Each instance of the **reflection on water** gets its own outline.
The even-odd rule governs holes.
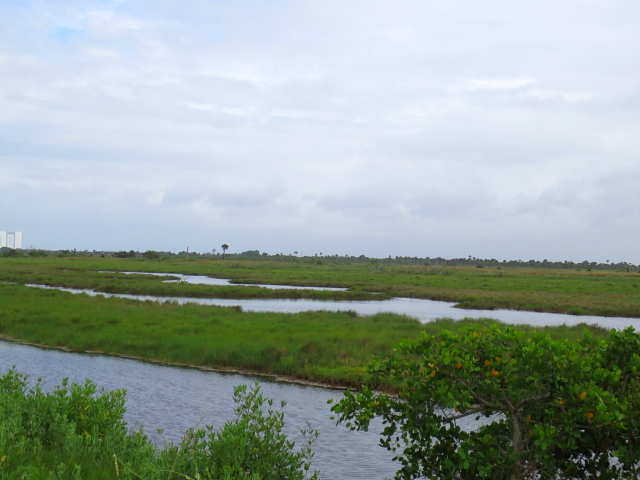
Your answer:
[[[424,323],[440,318],[462,319],[467,318],[493,318],[509,324],[529,324],[534,326],[557,325],[599,324],[604,327],[621,329],[631,326],[640,331],[640,318],[585,316],[511,310],[471,310],[454,308],[454,303],[423,299],[395,298],[379,301],[334,301],[303,299],[230,299],[206,298],[163,297],[123,294],[108,294],[82,289],[74,289],[36,285],[28,285],[34,287],[63,290],[72,293],[85,293],[92,296],[99,295],[132,299],[143,301],[147,300],[163,302],[168,301],[184,304],[188,303],[204,305],[233,306],[240,306],[246,311],[292,313],[314,310],[345,311],[354,311],[361,315],[371,315],[382,312],[390,312],[407,315],[416,318]]]
[[[164,283],[186,282],[184,283],[220,286],[253,286],[271,289],[288,289],[311,290],[344,291],[348,290],[345,288],[319,287],[284,285],[256,284],[234,284],[228,279],[215,278],[201,275],[188,275],[172,273],[142,272],[123,272],[101,271],[98,273],[119,273],[131,275],[142,275],[167,276],[180,277],[176,280],[165,280]]]

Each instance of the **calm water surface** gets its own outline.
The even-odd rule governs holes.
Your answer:
[[[529,324],[534,326],[557,325],[565,324],[570,326],[582,323],[597,324],[607,328],[621,329],[631,326],[640,331],[640,319],[623,317],[579,316],[562,314],[508,310],[471,310],[454,308],[455,303],[422,299],[400,298],[378,301],[334,301],[303,299],[229,299],[207,298],[167,297],[121,294],[107,294],[91,290],[29,285],[33,287],[57,289],[77,294],[100,295],[107,297],[118,297],[143,301],[147,300],[163,302],[168,301],[184,304],[189,303],[204,305],[231,306],[240,306],[246,311],[292,313],[315,310],[344,311],[354,311],[361,315],[371,315],[382,312],[390,312],[407,315],[416,318],[423,323],[440,318],[462,319],[467,318],[493,318],[509,324]]]
[[[337,390],[275,382],[261,378],[163,366],[109,356],[71,353],[16,344],[0,341],[0,372],[4,373],[14,364],[20,372],[29,374],[32,380],[42,377],[45,388],[51,389],[66,377],[75,382],[84,382],[85,377],[108,389],[123,388],[127,390],[127,422],[131,425],[143,426],[146,433],[157,443],[162,444],[162,438],[156,432],[157,428],[165,429],[164,438],[176,442],[187,428],[194,426],[207,414],[202,424],[211,424],[219,428],[226,420],[234,419],[232,395],[234,386],[259,381],[262,393],[278,403],[282,400],[287,402],[285,409],[286,433],[297,442],[303,440],[299,432],[309,422],[322,433],[314,448],[315,453],[313,467],[320,470],[323,479],[380,479],[393,476],[397,468],[391,460],[392,455],[378,445],[380,423],[375,424],[370,432],[351,432],[342,425],[338,426],[330,418],[328,399],[341,399],[342,393]]]
[[[215,278],[201,275],[188,275],[173,273],[143,272],[122,272],[102,271],[98,273],[120,273],[130,275],[140,274],[159,276],[170,276],[179,277],[179,279],[173,280],[165,280],[164,283],[186,282],[192,284],[212,285],[217,286],[250,286],[261,287],[271,289],[289,289],[312,290],[344,291],[348,288],[318,287],[282,285],[258,284],[248,284],[244,283],[238,284],[233,283],[228,279]]]

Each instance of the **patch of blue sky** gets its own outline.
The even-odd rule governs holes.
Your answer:
[[[65,27],[57,27],[54,31],[49,34],[49,37],[58,41],[63,44],[68,44],[75,40],[75,39],[84,32],[81,30],[73,29]]]
[[[2,7],[9,7],[14,8],[29,9],[32,7],[32,3],[27,1],[21,0],[3,0],[2,5]]]

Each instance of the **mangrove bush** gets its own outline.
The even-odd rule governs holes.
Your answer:
[[[398,386],[398,396],[375,393],[368,387],[357,393],[347,392],[342,400],[331,408],[350,429],[367,429],[372,418],[381,417],[385,425],[381,445],[396,453],[402,465],[395,478],[523,480],[530,479],[638,479],[640,463],[640,336],[632,330],[613,331],[607,340],[595,339],[588,331],[580,342],[558,341],[536,331],[523,332],[510,327],[491,326],[485,329],[473,327],[458,333],[443,331],[434,336],[423,334],[418,340],[401,343],[392,357],[372,361],[367,369],[374,379],[384,379]],[[460,423],[463,419],[481,421],[465,428]]]

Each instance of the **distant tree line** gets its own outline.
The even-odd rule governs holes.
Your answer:
[[[477,258],[472,256],[447,259],[440,257],[425,257],[391,256],[384,258],[369,257],[365,255],[346,255],[316,253],[308,255],[296,252],[287,254],[283,253],[271,254],[257,250],[249,250],[238,253],[228,253],[228,244],[223,244],[223,253],[215,251],[200,253],[193,251],[188,252],[189,257],[201,259],[214,259],[218,258],[237,259],[249,257],[255,260],[264,260],[284,262],[298,262],[310,264],[334,264],[367,263],[378,265],[405,265],[438,267],[469,266],[480,268],[491,267],[496,268],[509,267],[558,269],[626,271],[631,272],[639,271],[640,266],[626,262],[620,262],[616,263],[607,261],[602,263],[585,260],[581,262],[538,260],[498,260],[494,258],[486,259]],[[150,260],[180,258],[187,258],[187,251],[176,252],[147,250],[143,252],[133,250],[113,251],[93,251],[26,249],[16,250],[4,247],[0,249],[0,256],[5,257],[29,256],[33,257],[56,256],[62,257],[69,256],[131,258],[145,258]]]

